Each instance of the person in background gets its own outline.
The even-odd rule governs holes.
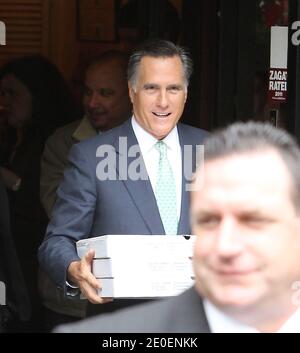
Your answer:
[[[63,181],[58,189],[56,202],[46,236],[39,250],[39,258],[41,266],[62,289],[67,296],[77,292],[76,285],[91,303],[104,305],[89,305],[90,312],[102,312],[114,310],[123,306],[136,304],[138,300],[117,300],[109,303],[95,292],[102,286],[90,271],[94,253],[90,252],[81,261],[76,252],[75,242],[84,238],[108,234],[190,234],[189,219],[189,207],[188,176],[183,166],[188,162],[191,174],[195,167],[195,154],[185,161],[185,146],[189,145],[194,151],[201,143],[208,132],[179,123],[187,97],[189,80],[192,70],[192,63],[187,51],[171,42],[159,39],[145,42],[131,54],[127,70],[129,93],[133,108],[133,116],[122,124],[92,139],[73,145],[69,155],[69,164],[65,171]],[[131,174],[132,164],[138,156],[140,174],[138,178]],[[107,163],[112,175],[107,177],[101,167]],[[120,169],[120,159],[126,157],[126,165],[122,164]],[[111,152],[107,162],[107,147]],[[117,177],[120,173],[128,177]],[[137,152],[134,159],[133,150]]]
[[[191,206],[191,223],[193,234],[197,235],[193,257],[195,285],[181,294],[172,298],[142,305],[111,314],[88,319],[76,324],[58,327],[55,332],[156,332],[168,333],[183,332],[195,333],[206,332],[252,333],[257,332],[300,332],[300,294],[299,290],[300,266],[300,150],[296,141],[286,132],[266,123],[256,122],[234,124],[209,136],[204,143],[204,162],[200,164],[192,187]]]
[[[37,287],[37,272],[38,266],[36,252],[47,224],[47,220],[39,200],[40,168],[40,160],[45,141],[59,126],[76,119],[76,112],[68,86],[56,66],[40,55],[34,55],[14,59],[0,68],[0,90],[2,97],[3,113],[9,127],[6,135],[7,139],[1,146],[0,175],[7,189],[10,207],[12,233],[16,248],[30,296],[32,308],[32,317],[26,329],[35,331],[41,330],[42,314],[41,305]]]
[[[91,62],[86,69],[83,91],[83,104],[85,112],[84,117],[69,124],[61,127],[50,136],[46,142],[42,157],[41,172],[41,187],[40,191],[41,201],[50,220],[51,214],[56,197],[56,191],[63,176],[64,170],[67,164],[68,154],[73,144],[94,136],[100,133],[108,130],[124,122],[131,114],[132,109],[127,87],[126,72],[128,58],[127,54],[114,50],[102,54]]]
[[[2,180],[0,180],[0,255],[0,332],[22,332],[24,323],[30,319],[31,311],[31,307],[27,289],[21,267],[16,250],[10,227],[9,205],[6,190]]]
[[[51,219],[52,210],[56,199],[56,191],[63,177],[64,170],[67,165],[68,157],[69,152],[73,144],[80,142],[112,128],[120,124],[129,118],[131,113],[131,104],[128,93],[126,75],[128,56],[120,51],[108,51],[93,60],[86,69],[83,94],[83,102],[85,114],[83,118],[60,128],[46,140],[45,148],[42,156],[41,165],[40,198],[49,219]],[[74,298],[65,298],[62,292],[57,287],[45,272],[41,272],[39,278],[40,291],[45,309],[45,321],[47,330],[51,330],[56,325],[60,323],[71,321],[84,317],[86,312],[86,301]]]

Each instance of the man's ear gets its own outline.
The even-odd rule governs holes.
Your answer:
[[[128,82],[128,86],[129,96],[132,104],[134,104],[135,91],[134,90],[131,84],[129,83],[131,82]]]

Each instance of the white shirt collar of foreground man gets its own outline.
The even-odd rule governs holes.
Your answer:
[[[256,329],[244,324],[230,317],[225,314],[214,305],[210,302],[208,300],[204,300],[204,307],[207,319],[212,333],[261,333]],[[295,312],[281,327],[276,333],[300,333],[300,307]]]

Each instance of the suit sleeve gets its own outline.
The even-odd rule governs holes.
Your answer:
[[[45,238],[39,249],[39,259],[41,266],[49,275],[61,288],[65,289],[66,273],[68,267],[71,262],[79,260],[76,251],[76,241],[89,237],[93,221],[94,213],[96,202],[96,173],[92,163],[89,159],[89,153],[79,144],[72,147],[69,157],[69,163],[64,173],[64,178],[57,191],[57,200],[53,209],[52,218],[47,229]]]

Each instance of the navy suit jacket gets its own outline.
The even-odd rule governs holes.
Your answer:
[[[202,300],[193,287],[180,295],[170,298],[136,306],[137,307],[124,309],[112,314],[98,316],[75,323],[63,325],[56,328],[55,332],[66,333],[208,333],[210,330],[203,306]]]
[[[124,152],[119,150],[119,137],[127,137],[127,151],[133,146],[138,144],[130,120],[119,126],[93,138],[74,145],[70,151],[69,164],[65,171],[63,180],[58,190],[58,195],[46,236],[39,250],[39,260],[43,268],[61,288],[65,288],[66,272],[70,263],[79,259],[76,252],[75,242],[84,238],[108,234],[165,234],[154,194],[149,180],[118,180],[119,170],[119,162]],[[201,145],[208,132],[182,124],[178,124],[179,139],[182,150],[186,144],[191,146],[193,153],[188,155],[189,161],[182,159],[183,164],[189,162],[191,166],[191,173],[195,168],[196,145]],[[97,167],[107,156],[96,156],[98,147],[106,145],[114,148],[116,180],[109,180],[99,181],[96,174]],[[185,189],[186,184],[191,182],[190,176],[183,173],[182,182],[182,193],[181,210],[178,230],[178,234],[190,234],[189,217],[189,192]],[[127,160],[128,167],[137,158],[129,156]]]

